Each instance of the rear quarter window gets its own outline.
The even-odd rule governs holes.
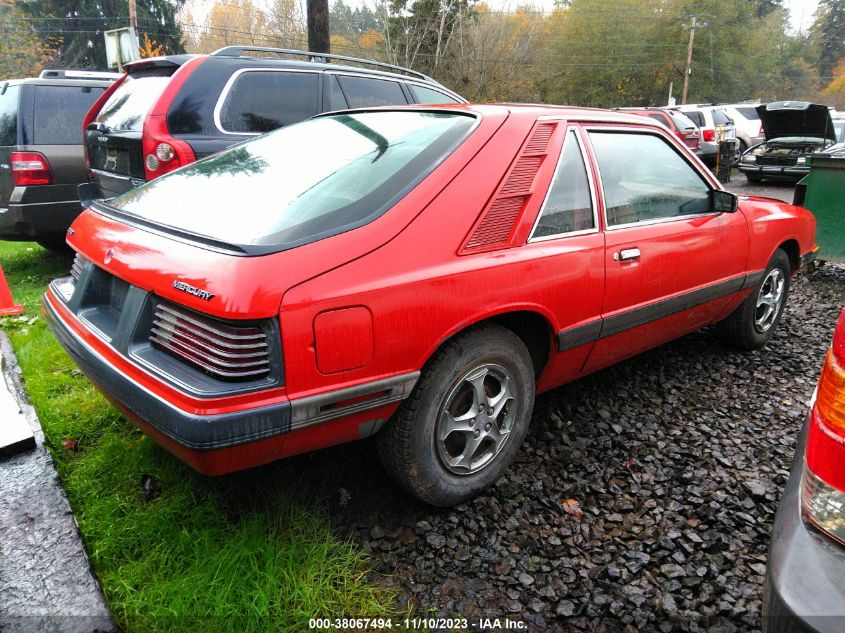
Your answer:
[[[407,104],[407,100],[398,81],[373,79],[363,77],[339,75],[338,78],[350,108],[357,108],[375,106]]]
[[[101,109],[96,118],[96,122],[116,131],[142,131],[145,118],[147,114],[159,99],[170,80],[170,76],[175,70],[171,68],[165,68],[129,75],[111,95]]]
[[[752,120],[759,120],[760,118],[758,113],[755,107],[739,107],[735,108],[738,113],[747,119]]]
[[[320,84],[318,73],[302,73],[286,71],[248,70],[237,75],[225,96],[219,115],[219,125],[223,131],[238,133],[262,133],[302,121],[318,113]]]
[[[17,145],[17,130],[18,110],[19,86],[8,86],[4,94],[0,95],[0,146],[12,146]]]
[[[94,101],[102,95],[106,88],[105,86],[62,86],[36,85],[34,93],[34,124],[33,143],[39,145],[70,145],[82,143],[81,125],[84,118]]]

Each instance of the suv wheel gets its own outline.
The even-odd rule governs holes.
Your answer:
[[[523,342],[511,331],[497,325],[485,325],[458,336],[441,349],[426,367],[413,391],[378,437],[379,452],[387,472],[399,485],[418,498],[434,506],[451,506],[471,498],[495,481],[512,462],[527,431],[534,400],[534,373],[531,358]]]

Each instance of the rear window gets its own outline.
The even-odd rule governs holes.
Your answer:
[[[350,108],[357,108],[375,106],[406,104],[407,100],[399,83],[395,81],[375,79],[353,76],[340,75],[338,78]]]
[[[440,91],[419,85],[413,84],[408,85],[417,103],[422,104],[439,104],[458,103],[459,101],[452,97]]]
[[[747,119],[752,120],[759,120],[760,118],[758,113],[755,107],[736,107],[735,110],[741,115]]]
[[[142,131],[145,117],[161,95],[169,82],[173,69],[157,69],[154,71],[129,75],[108,99],[96,118],[96,122],[116,131]]]
[[[249,70],[238,75],[227,94],[220,112],[220,125],[223,131],[241,133],[262,133],[302,121],[318,113],[319,109],[319,75],[315,73],[302,73],[271,71],[255,71]]]
[[[683,113],[700,127],[704,127],[705,124],[703,114],[699,111],[686,111]]]
[[[37,85],[34,94],[34,123],[33,143],[39,145],[73,145],[82,143],[81,125],[84,118],[94,101],[102,95],[106,88],[98,86],[61,86]]]
[[[713,120],[715,125],[732,125],[733,121],[723,110],[719,110],[713,109],[712,114]]]
[[[667,112],[672,119],[677,129],[684,130],[696,127],[696,123],[688,116],[681,112],[671,111]]]
[[[0,97],[0,146],[12,146],[17,145],[17,119],[19,88],[18,86],[9,86],[6,90]]]
[[[230,244],[272,246],[263,250],[281,250],[333,235],[365,224],[382,215],[428,174],[464,140],[474,125],[474,118],[453,112],[368,112],[325,116],[284,128],[195,163],[150,182],[110,201],[108,205],[158,225]]]

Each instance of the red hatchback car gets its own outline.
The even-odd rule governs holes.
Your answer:
[[[411,493],[434,505],[451,505],[472,497],[496,479],[515,457],[529,422],[535,395],[714,322],[739,346],[753,349],[766,343],[780,320],[792,273],[813,257],[815,222],[807,210],[771,199],[738,197],[728,193],[677,137],[655,121],[618,112],[554,107],[457,105],[350,111],[325,115],[276,131],[176,171],[84,212],[71,227],[68,242],[78,253],[71,276],[52,282],[43,300],[54,334],[93,382],[158,443],[202,472],[217,475],[376,434],[387,472]]]

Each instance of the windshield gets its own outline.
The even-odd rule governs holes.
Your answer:
[[[146,115],[161,95],[169,81],[173,69],[158,69],[153,73],[147,73],[140,75],[129,75],[117,88],[103,106],[96,118],[96,122],[117,131],[142,131],[143,123]]]
[[[149,222],[230,244],[275,246],[280,250],[326,237],[366,224],[386,212],[464,140],[476,121],[472,116],[448,112],[384,111],[332,115],[311,120],[272,132],[152,181],[107,203]]]
[[[834,130],[837,142],[845,142],[845,120],[833,120]]]

